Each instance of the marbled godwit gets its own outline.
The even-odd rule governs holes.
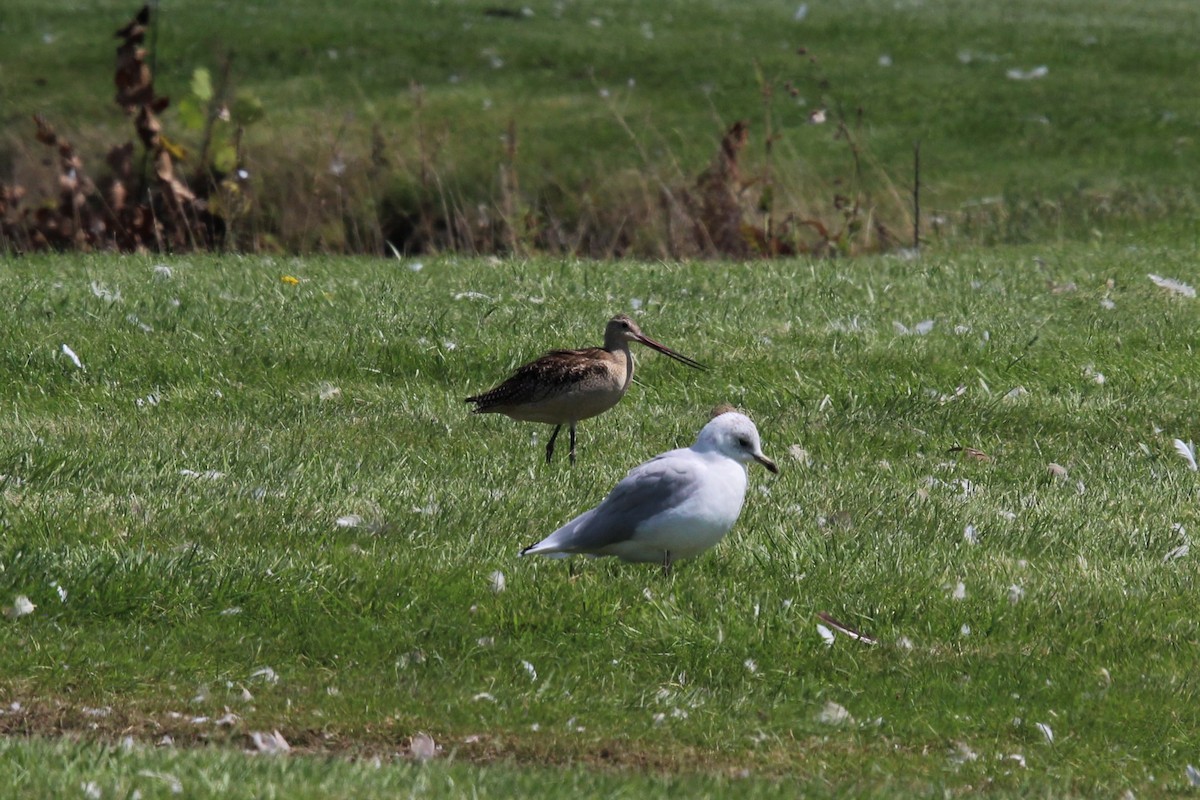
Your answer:
[[[675,560],[693,557],[715,545],[725,536],[739,516],[748,483],[747,464],[756,461],[775,474],[778,466],[762,453],[757,427],[745,414],[727,411],[707,422],[690,448],[677,449],[657,456],[632,469],[598,506],[572,519],[542,541],[523,550],[520,555],[544,554],[556,557],[579,554],[616,556],[624,561],[661,563],[667,573]]]
[[[466,398],[466,402],[475,403],[474,413],[502,413],[515,420],[546,423],[556,425],[546,448],[547,464],[551,459],[556,438],[563,425],[569,425],[571,464],[575,462],[576,422],[598,415],[618,403],[630,385],[635,367],[628,343],[636,341],[691,367],[705,369],[701,364],[644,335],[634,321],[626,315],[620,313],[607,323],[603,347],[552,351],[519,368],[505,381],[487,392]]]

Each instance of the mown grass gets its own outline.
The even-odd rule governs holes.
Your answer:
[[[6,732],[249,746],[249,732],[279,729],[299,751],[390,758],[418,731],[428,731],[455,763],[361,779],[363,791],[410,780],[495,780],[495,794],[522,793],[528,764],[577,764],[680,776],[694,792],[725,793],[716,776],[749,772],[755,791],[788,793],[798,778],[812,793],[925,794],[985,787],[999,793],[1179,790],[1197,753],[1195,557],[1163,560],[1197,525],[1197,477],[1173,451],[1172,438],[1197,439],[1196,300],[1164,293],[1145,273],[1194,280],[1195,243],[1177,238],[1169,245],[1136,238],[1106,246],[1069,245],[855,260],[742,265],[223,258],[12,260],[0,275],[0,408],[0,602],[25,593],[38,609],[0,626],[0,724]],[[632,464],[693,439],[711,407],[727,400],[749,411],[783,470],[776,479],[757,469],[741,521],[723,545],[665,579],[646,566],[518,560],[515,552],[598,500]],[[547,428],[470,415],[462,399],[548,347],[598,343],[606,318],[631,309],[649,334],[713,367],[706,374],[642,353],[637,385],[615,410],[581,425],[578,466],[542,461]],[[136,758],[286,781],[327,767],[243,765],[221,750],[190,757],[139,752]],[[65,765],[33,780],[74,780],[76,759],[120,763],[115,751],[35,741],[27,758],[53,758]],[[840,637],[827,648],[816,630],[822,610],[881,639],[875,648]],[[604,792],[619,784],[610,771],[545,773]],[[935,321],[927,335],[901,334],[924,320]],[[116,786],[127,767],[100,767]],[[660,779],[632,777],[648,793]],[[829,722],[837,703],[852,719]],[[988,461],[952,450],[977,447]]]
[[[214,70],[231,53],[233,81],[263,101],[266,117],[245,132],[249,187],[270,229],[295,246],[352,246],[362,227],[388,226],[427,203],[472,214],[479,203],[495,214],[557,215],[567,228],[596,224],[612,236],[639,223],[629,204],[642,193],[657,198],[661,181],[677,192],[690,185],[713,156],[724,126],[741,117],[753,125],[744,177],[761,180],[765,125],[759,72],[773,87],[775,210],[835,222],[834,194],[860,195],[906,240],[913,141],[922,141],[926,220],[929,236],[962,234],[974,240],[1020,242],[1089,235],[1096,227],[1195,212],[1199,110],[1189,73],[1198,20],[1187,1],[1025,0],[1000,6],[952,0],[900,4],[882,0],[810,5],[802,21],[795,19],[798,4],[740,3],[531,2],[496,17],[497,5],[479,2],[387,3],[358,1],[344,14],[330,15],[322,2],[239,4],[214,14],[210,4],[178,3],[161,7],[154,41],[159,90],[178,101],[187,95],[194,68]],[[111,101],[111,41],[106,37],[135,11],[129,4],[107,0],[82,10],[62,0],[11,0],[0,23],[0,45],[9,56],[0,77],[0,117],[8,159],[20,180],[32,181],[39,159],[28,117],[39,111],[90,154],[89,167],[100,172],[104,147],[130,134]],[[849,121],[865,154],[860,174],[833,125],[807,125],[808,114],[821,106]],[[502,165],[520,175],[520,196],[506,213],[498,173]],[[168,134],[195,150],[195,138],[169,110],[164,117]],[[519,142],[510,165],[503,138],[514,121]],[[1041,65],[1049,71],[1041,79],[1010,80]],[[420,104],[408,87],[422,85]]]
[[[60,742],[0,740],[0,775],[5,778],[8,798],[72,797],[140,797],[145,800],[183,796],[194,798],[257,798],[275,796],[292,798],[497,797],[555,798],[566,795],[596,797],[676,797],[720,798],[734,791],[751,798],[777,796],[779,788],[775,783],[720,776],[598,773],[581,767],[563,768],[500,766],[481,767],[458,762],[396,763],[373,757],[359,761],[319,758],[254,758],[226,749],[182,750],[153,749],[130,743],[119,746],[94,746]]]

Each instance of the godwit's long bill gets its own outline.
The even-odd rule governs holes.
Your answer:
[[[747,416],[736,412],[720,413],[704,426],[691,448],[677,449],[657,456],[632,469],[598,506],[575,517],[543,540],[523,550],[520,555],[541,554],[556,557],[579,554],[615,556],[626,561],[661,563],[667,573],[675,560],[692,557],[719,543],[739,517],[747,486],[747,465],[757,462],[773,473],[779,472],[776,464],[763,454],[756,426]]]
[[[646,336],[629,316],[620,313],[607,323],[603,347],[568,350],[554,350],[519,368],[505,381],[487,392],[466,398],[466,402],[476,404],[473,413],[501,413],[515,420],[537,422],[556,425],[545,450],[547,463],[551,462],[556,438],[563,425],[569,425],[570,441],[570,463],[575,463],[576,426],[579,421],[593,417],[615,406],[627,391],[634,373],[634,361],[629,349],[629,342],[638,342],[693,368],[704,369],[703,365]]]

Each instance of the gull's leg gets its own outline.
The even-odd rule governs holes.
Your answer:
[[[546,460],[548,464],[551,463],[552,455],[554,451],[555,440],[562,426],[561,424],[555,427],[546,448]]]
[[[670,551],[664,551],[664,554],[662,564],[662,573],[665,578],[670,576],[672,571],[672,565],[673,563]]]
[[[570,440],[569,460],[571,465],[574,465],[575,461],[576,439],[576,422],[571,422],[569,426]]]

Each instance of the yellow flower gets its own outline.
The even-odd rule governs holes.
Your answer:
[[[281,281],[285,284],[294,286],[300,283],[299,279],[291,275],[281,275]]]

